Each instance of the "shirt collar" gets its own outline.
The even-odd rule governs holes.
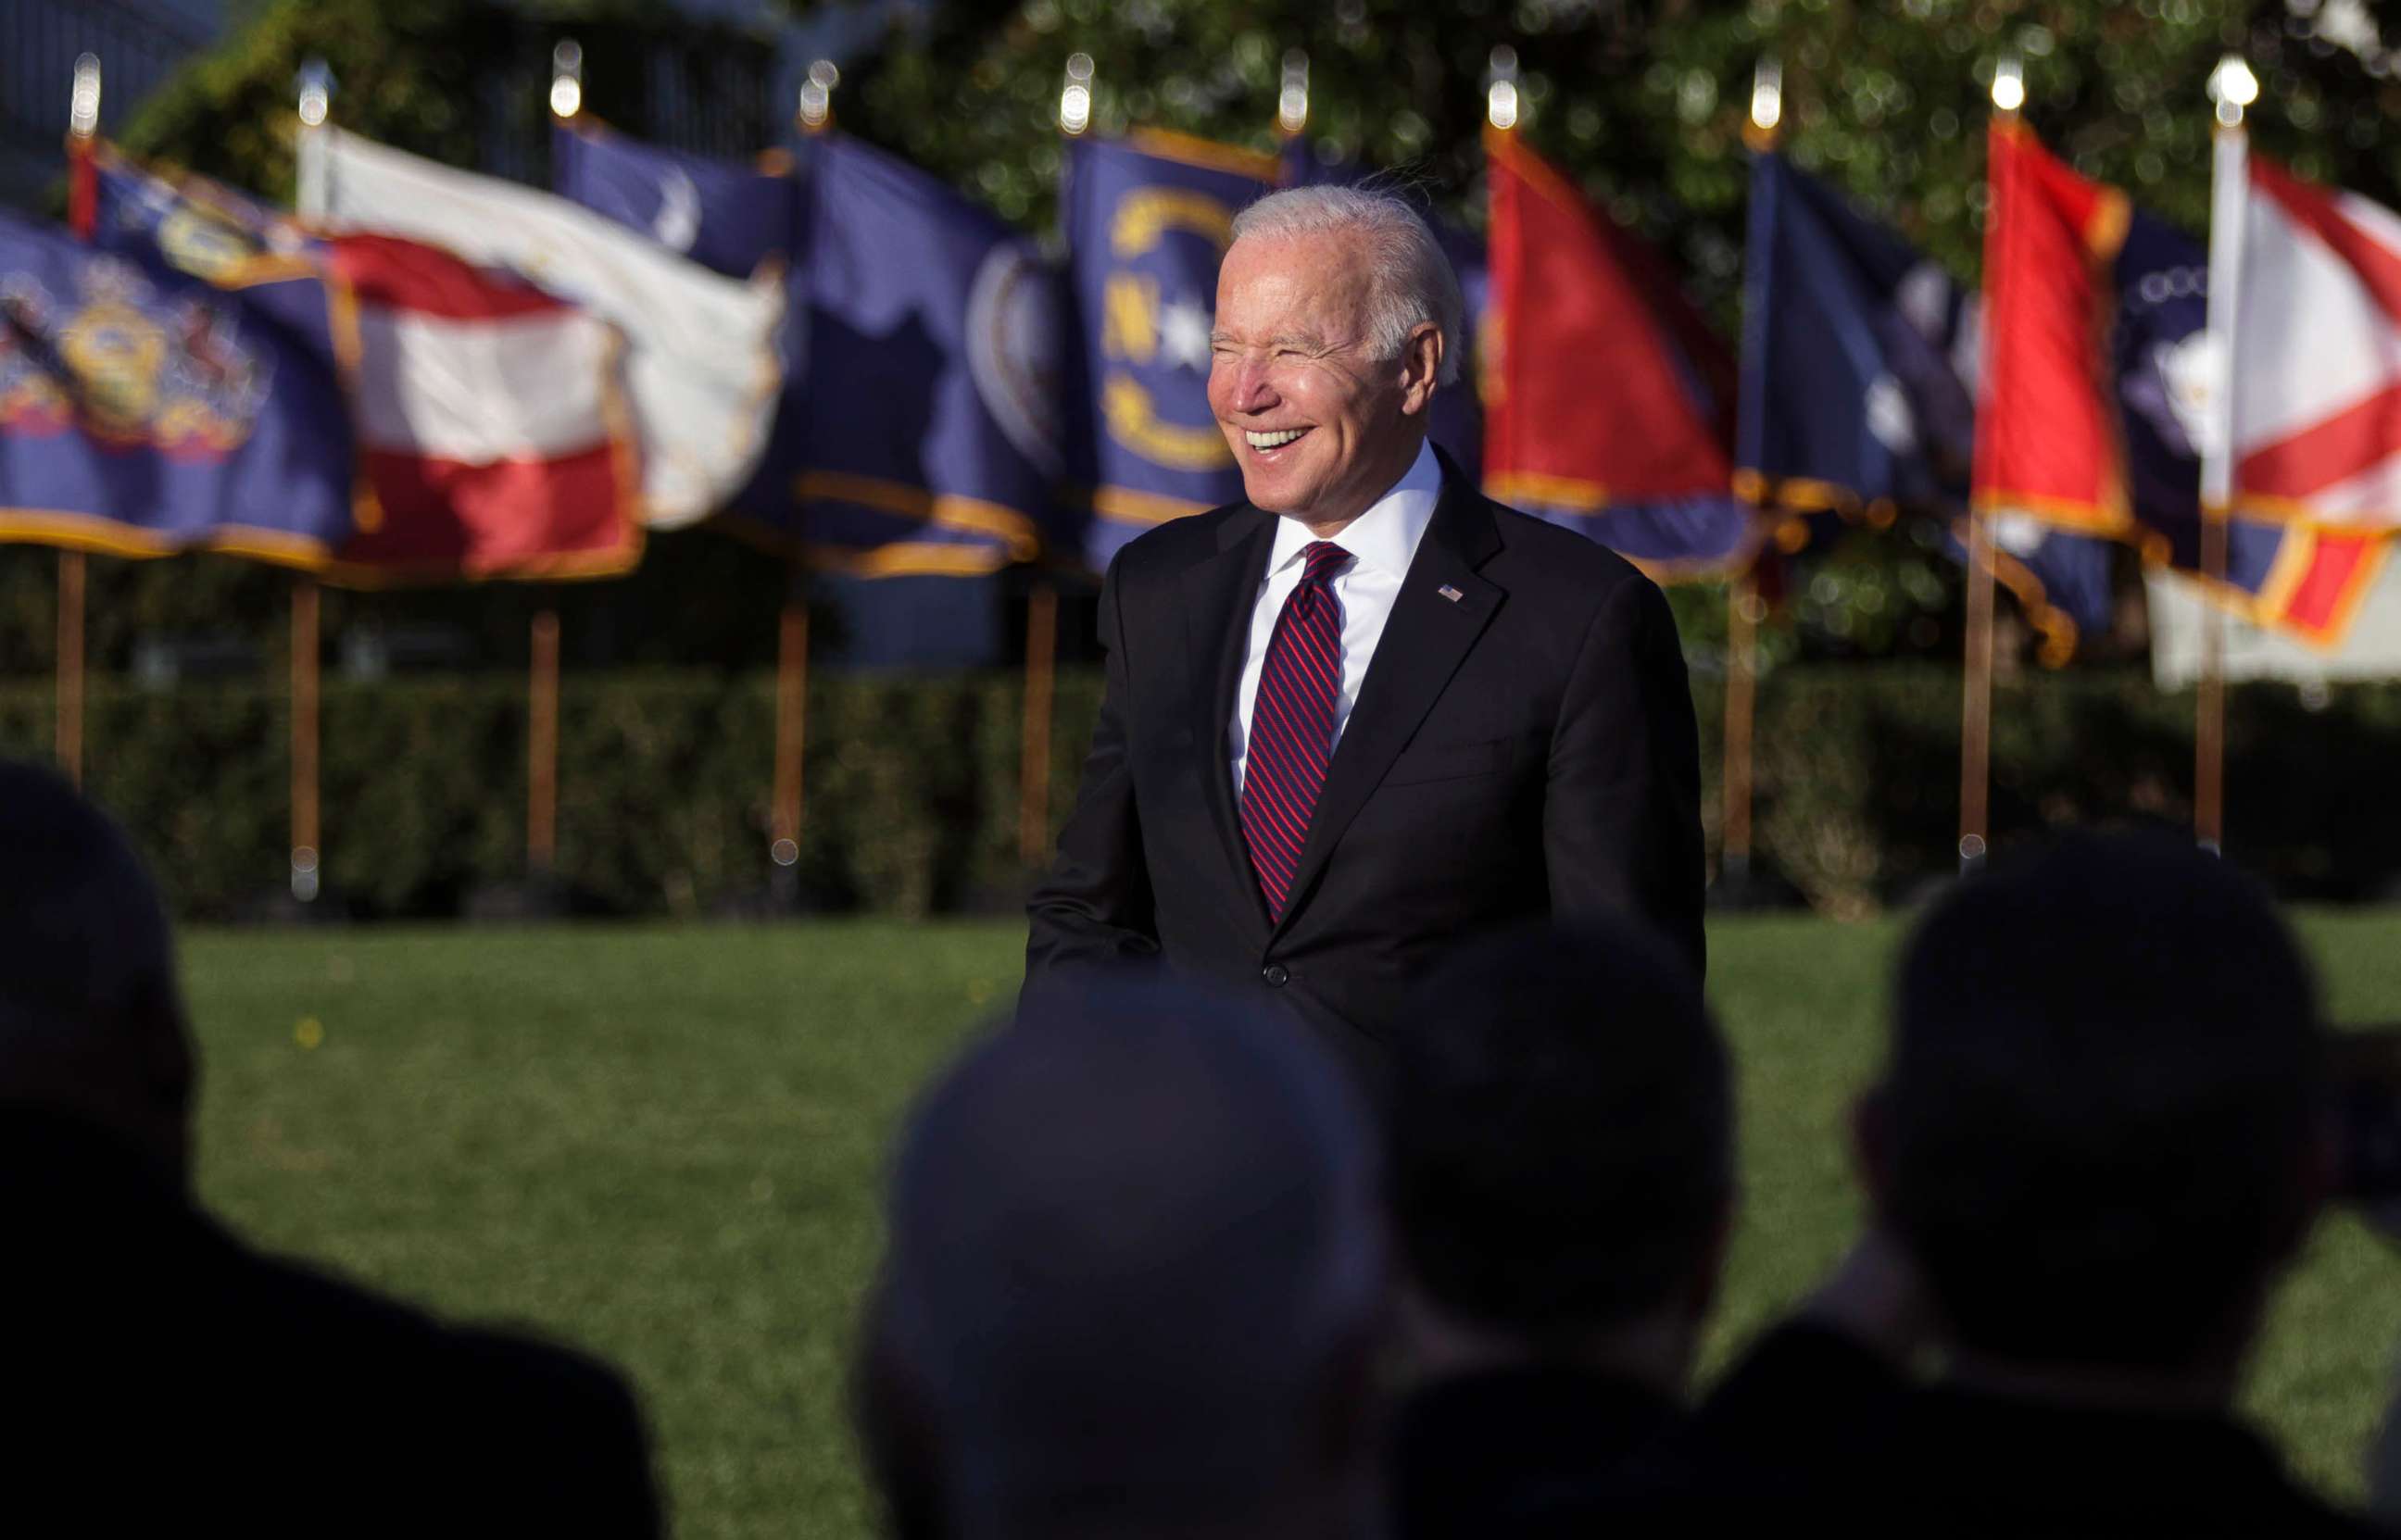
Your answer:
[[[1440,497],[1443,479],[1440,465],[1430,438],[1399,481],[1332,539],[1354,557],[1354,566],[1374,566],[1397,579],[1405,577]],[[1318,538],[1298,520],[1278,516],[1276,535],[1268,569],[1271,573],[1298,559],[1302,551]]]

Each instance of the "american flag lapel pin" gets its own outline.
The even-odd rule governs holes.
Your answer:
[[[1455,603],[1460,602],[1463,597],[1461,591],[1455,586],[1445,584],[1436,591],[1446,600]]]

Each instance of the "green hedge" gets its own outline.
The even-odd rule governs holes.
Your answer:
[[[821,901],[912,916],[1004,900],[1026,880],[1016,855],[1021,680],[998,675],[820,676],[811,691],[802,870],[807,891]],[[569,677],[562,700],[558,875],[597,907],[624,913],[694,914],[765,887],[773,715],[767,676],[632,670]],[[1756,862],[1783,874],[1818,908],[1845,917],[1869,912],[1950,868],[1956,824],[1958,679],[1940,667],[1788,667],[1763,681],[1757,735]],[[519,676],[328,682],[323,702],[324,852],[327,885],[366,914],[446,915],[476,885],[523,874],[524,701]],[[236,916],[281,882],[285,860],[286,715],[281,693],[257,681],[154,691],[96,679],[87,715],[88,785],[137,833],[181,913],[200,919]],[[2298,896],[2374,896],[2401,866],[2401,685],[2340,687],[2314,702],[2284,685],[2237,688],[2230,699],[2229,852]],[[1999,841],[2047,822],[2189,817],[2191,696],[2159,694],[2141,675],[2096,672],[2032,677],[1996,691],[1993,826]],[[1051,811],[1064,816],[1097,699],[1097,676],[1077,670],[1060,678]],[[49,691],[22,684],[0,688],[0,753],[41,757],[52,741]],[[1710,848],[1717,849],[1721,692],[1697,677]]]

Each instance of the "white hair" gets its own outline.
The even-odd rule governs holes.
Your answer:
[[[1454,270],[1424,221],[1406,200],[1390,193],[1332,184],[1289,188],[1266,195],[1242,211],[1232,224],[1233,242],[1251,237],[1281,238],[1324,234],[1356,234],[1365,243],[1370,277],[1367,321],[1370,344],[1380,360],[1399,359],[1414,329],[1430,321],[1437,327],[1444,342],[1438,383],[1455,382],[1464,355],[1461,334],[1464,304]]]

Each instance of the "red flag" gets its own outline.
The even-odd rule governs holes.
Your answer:
[[[1980,511],[2017,512],[2089,534],[2126,538],[2132,531],[2117,429],[2107,404],[2115,393],[2102,377],[2104,333],[2113,284],[2106,270],[2123,240],[2132,212],[2123,193],[2080,177],[2051,155],[2023,124],[1995,120],[1988,135],[1990,203],[1985,234],[1983,360],[1973,466],[1973,502]]]
[[[1658,260],[1591,206],[1566,180],[1510,133],[1488,133],[1492,286],[1500,335],[1487,432],[1487,483],[1505,497],[1511,483],[1569,483],[1598,492],[1609,501],[1640,501],[1720,492],[1731,482],[1725,444],[1694,387],[1715,387],[1718,400],[1732,400],[1732,362],[1663,279]],[[1693,361],[1714,379],[1692,380],[1671,340],[1708,344]]]
[[[337,334],[368,494],[358,498],[353,534],[339,554],[346,566],[402,572],[452,571],[468,578],[594,575],[630,568],[640,552],[638,463],[621,385],[622,335],[599,318],[501,271],[478,268],[442,250],[399,238],[352,234],[329,238],[325,254],[351,304]]]
[[[1495,497],[1580,528],[1661,575],[1747,566],[1757,546],[1761,523],[1731,496],[1730,428],[1736,377],[1733,358],[1681,293],[1660,255],[1617,225],[1512,133],[1487,132],[1491,298],[1486,342],[1486,489]]]

